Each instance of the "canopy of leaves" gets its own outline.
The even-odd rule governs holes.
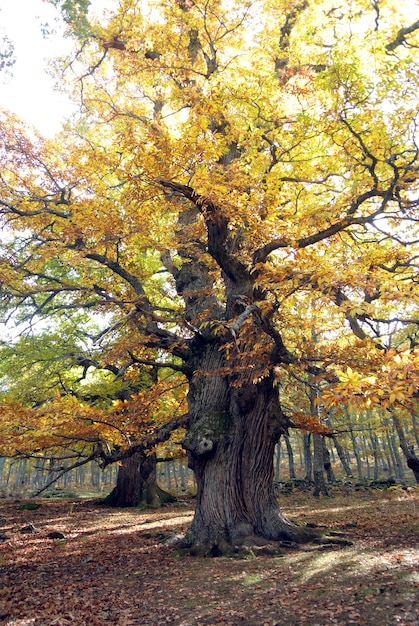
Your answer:
[[[182,0],[147,2],[116,0],[100,15],[94,2],[58,2],[76,46],[73,57],[57,64],[65,86],[80,104],[80,117],[52,140],[44,140],[7,113],[0,120],[1,146],[0,202],[3,230],[0,264],[1,304],[5,320],[31,324],[75,310],[106,319],[109,327],[97,335],[102,363],[111,363],[122,376],[136,379],[139,365],[168,366],[192,380],[188,365],[191,338],[213,338],[223,356],[222,374],[238,385],[244,378],[256,382],[275,371],[279,386],[314,376],[330,405],[355,396],[370,403],[407,406],[419,387],[417,336],[418,271],[418,26],[410,21],[416,3],[352,1],[337,8],[333,2]],[[293,407],[297,417],[301,424],[301,407]]]

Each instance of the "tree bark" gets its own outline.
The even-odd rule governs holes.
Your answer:
[[[274,454],[275,462],[275,474],[274,478],[275,482],[279,482],[281,473],[281,441],[280,439],[276,445]]]
[[[408,466],[412,471],[414,475],[417,484],[419,484],[419,459],[415,454],[413,445],[409,445],[406,439],[405,433],[401,423],[398,417],[392,412],[392,418],[398,435],[400,447],[404,455]]]
[[[314,447],[313,462],[313,468],[314,486],[313,495],[316,496],[320,495],[329,496],[329,494],[324,476],[324,447],[322,434],[313,434],[313,443]]]
[[[285,433],[284,438],[286,445],[287,453],[288,457],[289,473],[289,478],[293,481],[296,477],[295,471],[294,456],[293,451],[291,443],[289,436]]]
[[[133,455],[123,460],[118,470],[117,483],[115,487],[109,495],[105,498],[104,503],[115,507],[124,507],[157,508],[166,502],[176,500],[173,496],[162,490],[157,484],[156,461],[156,454],[147,455],[141,452],[138,452]]]
[[[327,479],[329,484],[335,483],[336,481],[334,474],[329,451],[326,444],[325,437],[322,436],[323,448],[323,459],[324,469],[326,473]]]
[[[311,449],[311,433],[307,433],[303,435],[304,458],[305,472],[305,481],[311,483],[312,481],[313,467]]]
[[[349,464],[344,450],[338,438],[334,435],[332,435],[332,439],[340,461],[347,477],[349,478],[353,476],[353,474]],[[327,426],[333,431],[332,423],[330,417],[326,421]]]
[[[404,475],[404,469],[400,455],[398,449],[394,433],[390,437],[390,444],[393,452],[396,478],[397,482],[403,483],[405,478]]]
[[[201,372],[192,378],[188,399],[192,426],[183,444],[188,452],[189,466],[194,470],[197,484],[197,499],[194,519],[184,544],[198,553],[217,555],[256,536],[271,540],[301,541],[309,536],[306,530],[293,524],[280,512],[274,491],[274,449],[280,435],[286,432],[286,419],[279,406],[278,391],[274,385],[272,375],[255,384],[246,383],[239,386],[237,382],[221,375],[222,357],[217,345],[198,346]]]
[[[292,362],[294,356],[286,349],[281,336],[271,318],[272,311],[263,310],[257,305],[262,295],[256,283],[257,273],[251,273],[247,262],[240,258],[241,239],[229,227],[229,219],[223,208],[195,192],[191,187],[174,182],[159,180],[162,186],[190,201],[192,205],[191,210],[183,210],[179,218],[179,236],[182,243],[178,250],[183,262],[180,269],[168,258],[165,265],[174,277],[178,295],[182,297],[185,305],[185,318],[197,331],[187,342],[187,348],[181,355],[189,385],[188,398],[188,434],[182,443],[188,454],[188,465],[194,470],[197,484],[197,500],[193,522],[183,545],[195,553],[217,555],[230,550],[256,536],[269,540],[304,541],[315,535],[310,530],[293,524],[281,513],[274,492],[274,448],[281,434],[287,434],[288,419],[281,410],[274,371],[275,364]],[[215,262],[220,270],[220,280],[216,283],[210,266]],[[257,354],[254,346],[259,339]],[[201,231],[202,239],[196,237]]]
[[[363,473],[361,457],[360,457],[358,444],[354,433],[351,425],[349,422],[349,430],[354,454],[356,461],[358,478],[361,482],[363,479]]]

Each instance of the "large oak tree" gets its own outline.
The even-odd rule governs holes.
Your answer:
[[[55,64],[61,83],[80,102],[80,113],[55,140],[46,141],[26,131],[12,116],[2,116],[0,203],[6,232],[1,267],[3,308],[33,322],[66,309],[82,308],[109,321],[109,332],[101,335],[101,351],[127,375],[140,365],[171,368],[188,383],[188,432],[183,443],[198,483],[197,509],[188,537],[189,544],[208,548],[237,543],[254,534],[273,540],[304,538],[305,530],[292,525],[279,511],[272,484],[274,445],[294,420],[304,426],[304,417],[285,404],[283,381],[314,379],[319,390],[329,387],[328,395],[343,401],[348,388],[392,409],[405,408],[418,387],[415,335],[417,325],[418,191],[418,23],[412,23],[408,3],[355,1],[337,7],[335,2],[182,0],[147,2],[115,0],[104,16],[94,13],[95,4],[75,1],[62,3],[69,33],[75,40],[75,56]],[[388,372],[401,353],[410,365],[398,379],[401,388],[396,398]],[[405,334],[399,345],[389,351],[388,338],[396,327]],[[358,379],[333,395],[333,386],[349,381],[356,370]]]

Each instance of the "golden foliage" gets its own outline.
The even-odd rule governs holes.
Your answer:
[[[107,331],[92,340],[102,366],[112,363],[130,381],[138,375],[138,363],[166,362],[188,374],[190,339],[216,344],[221,358],[217,373],[233,385],[261,383],[277,368],[277,387],[289,388],[313,375],[327,405],[364,402],[366,406],[407,406],[418,390],[417,317],[419,298],[417,275],[418,242],[417,209],[419,203],[417,134],[418,76],[418,30],[402,31],[410,21],[410,8],[392,0],[381,1],[379,14],[367,0],[357,0],[337,9],[330,0],[313,3],[263,0],[253,2],[209,0],[192,2],[159,0],[152,3],[112,2],[105,13],[92,18],[88,30],[69,22],[69,34],[75,35],[75,55],[61,64],[64,87],[80,104],[80,115],[51,140],[44,140],[7,112],[0,119],[0,205],[4,230],[0,269],[5,317],[28,320],[49,319],[62,312],[82,309],[110,321]],[[105,411],[62,396],[37,409],[3,405],[4,424],[19,437],[22,428],[45,444],[44,436],[92,441],[104,438],[112,445],[134,440],[143,429],[178,410],[185,400],[163,383]],[[312,414],[300,409],[297,390],[293,418],[309,426]],[[200,375],[214,375],[214,369],[203,365]]]

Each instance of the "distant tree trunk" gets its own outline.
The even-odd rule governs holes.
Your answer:
[[[335,446],[338,456],[343,468],[346,475],[349,478],[353,477],[353,473],[348,461],[348,456],[336,436],[333,436],[333,442]]]
[[[280,478],[281,453],[281,440],[279,440],[275,448],[275,476],[274,478],[275,482],[279,482]]]
[[[370,480],[371,478],[371,471],[369,459],[369,448],[365,435],[362,435],[362,449],[364,454],[365,462],[367,470],[367,479]]]
[[[28,481],[27,468],[27,459],[23,458],[19,459],[15,467],[15,487],[20,490],[20,489],[24,489]]]
[[[304,462],[305,468],[305,481],[311,483],[313,479],[312,474],[313,472],[311,448],[311,433],[307,433],[303,435]]]
[[[185,468],[185,466],[182,461],[179,461],[178,465],[179,469],[180,481],[182,491],[186,492],[187,488],[187,468]]]
[[[126,507],[157,508],[165,502],[173,501],[174,497],[161,489],[157,484],[156,473],[156,454],[147,455],[143,453],[137,453],[123,460],[118,469],[117,484],[111,493],[105,498],[104,503],[116,507]]]
[[[395,440],[395,436],[391,434],[390,438],[391,448],[392,448],[395,466],[395,470],[396,478],[400,483],[404,482],[404,470],[402,462],[400,455],[398,451],[398,446]]]
[[[323,456],[324,468],[326,472],[328,482],[333,484],[336,480],[334,474],[329,451],[326,444],[325,437],[322,437],[323,445]]]
[[[389,432],[390,431],[386,430],[386,434],[387,448],[390,461],[389,465],[391,474],[390,478],[397,478],[397,476],[396,459],[395,459],[393,447]]]
[[[349,427],[352,445],[354,454],[356,461],[358,477],[359,480],[363,480],[362,462],[360,457],[359,450],[355,435],[353,431],[351,424]]]
[[[345,451],[340,443],[339,439],[334,435],[332,435],[332,439],[338,456],[347,477],[352,477],[352,471],[349,465]],[[331,418],[329,417],[326,422],[326,425],[333,430]]]
[[[285,434],[284,436],[284,440],[285,440],[288,457],[289,471],[289,478],[292,480],[296,478],[295,471],[294,458],[292,446],[290,440],[289,435]]]
[[[415,454],[413,445],[408,445],[405,435],[404,430],[398,417],[392,412],[392,418],[398,435],[400,446],[405,457],[408,466],[412,471],[414,475],[416,481],[419,485],[419,459]]]
[[[13,460],[9,460],[7,472],[6,477],[4,481],[5,486],[9,486],[9,482],[10,484],[12,481],[12,476],[13,464],[14,466]]]
[[[314,488],[313,495],[316,496],[322,495],[329,496],[329,495],[324,476],[324,444],[322,435],[317,434],[313,434],[313,445],[314,449],[313,460],[313,468]]]
[[[94,488],[99,489],[100,485],[100,474],[101,470],[97,463],[96,462],[92,462],[91,464],[90,462],[91,478],[91,483]]]
[[[33,471],[31,475],[30,484],[30,488],[29,486],[30,491],[41,489],[45,481],[45,475],[44,470],[46,463],[46,459],[39,459],[35,464]]]
[[[324,452],[325,448],[324,439],[322,435],[313,432],[313,472],[314,488],[313,495],[318,496],[321,494],[328,496],[329,495],[324,476],[325,464],[325,456]],[[310,385],[310,413],[320,418],[322,410],[318,403],[318,388],[314,385]]]
[[[372,449],[374,461],[374,471],[373,476],[374,480],[378,480],[378,468],[379,464],[378,445],[378,440],[375,434],[373,433],[371,428],[369,429],[370,439],[371,449]]]
[[[6,460],[5,457],[0,457],[0,486],[3,482],[3,472],[5,465]]]
[[[392,467],[392,461],[391,457],[386,448],[386,444],[382,439],[381,441],[381,446],[383,455],[382,462],[382,469],[383,471],[388,473],[388,476],[391,476],[393,470]]]

